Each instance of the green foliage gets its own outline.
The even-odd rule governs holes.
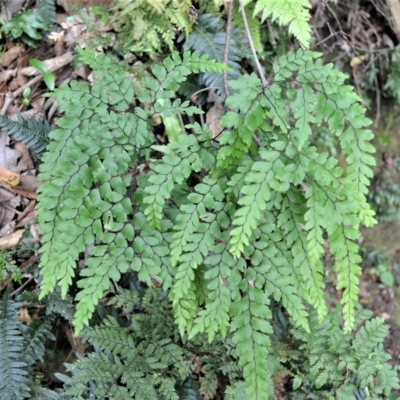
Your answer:
[[[1,32],[2,32],[11,40],[15,40],[19,39],[27,45],[32,47],[36,47],[35,41],[41,39],[42,33],[48,31],[49,27],[44,20],[39,14],[32,11],[26,11],[19,14],[12,18],[1,28]]]
[[[162,291],[149,289],[142,298],[136,291],[123,290],[109,303],[123,308],[124,313],[117,317],[121,321],[109,316],[98,327],[85,329],[82,336],[96,349],[67,368],[72,372],[72,377],[67,380],[62,398],[70,396],[75,400],[88,398],[89,394],[94,398],[125,399],[163,399],[201,400],[200,392],[208,395],[215,393],[216,373],[222,376],[221,369],[234,359],[219,339],[213,347],[207,346],[205,338],[188,343],[182,342],[175,324],[170,303]],[[202,370],[204,376],[200,385],[193,375],[194,357],[203,352],[213,355],[208,357],[201,354]],[[207,378],[208,371],[213,371],[215,384],[212,392],[206,385],[211,382]],[[126,324],[126,317],[130,322]]]
[[[375,220],[365,198],[374,160],[371,154],[374,150],[368,142],[372,137],[358,97],[350,86],[344,85],[345,75],[322,63],[318,53],[298,51],[281,57],[274,67],[274,79],[265,89],[254,74],[241,77],[230,84],[235,93],[226,100],[231,109],[221,121],[224,131],[217,146],[208,128],[195,124],[189,126],[195,134],[181,135],[167,145],[152,145],[163,157],[149,164],[150,171],[136,183],[129,172],[140,166],[140,157],[155,140],[151,127],[151,115],[158,113],[165,117],[197,114],[199,110],[178,99],[172,100],[179,86],[191,72],[221,73],[225,66],[195,54],[185,53],[182,59],[176,52],[152,69],[153,76],[142,80],[143,90],[136,94],[124,73],[105,56],[81,50],[81,59],[94,70],[96,80],[92,87],[74,82],[54,92],[66,115],[58,121],[59,129],[50,133],[51,141],[44,156],[39,179],[47,181],[40,188],[38,212],[43,245],[41,249],[42,297],[59,285],[64,298],[75,277],[76,263],[88,244],[92,248],[76,283],[78,290],[74,325],[77,333],[88,324],[98,302],[112,288],[111,280],[118,281],[123,273],[134,270],[141,281],[149,285],[158,281],[168,293],[180,335],[196,341],[195,336],[205,333],[211,342],[218,334],[231,335],[246,384],[247,398],[260,400],[272,395],[271,337],[273,333],[271,300],[281,302],[296,326],[310,333],[307,303],[315,308],[320,322],[328,315],[324,295],[324,269],[321,261],[326,237],[336,261],[337,289],[341,290],[345,332],[355,327],[355,304],[358,293],[359,258],[357,242],[359,224],[371,226]],[[337,165],[337,160],[309,144],[313,126],[323,126],[336,136],[347,163],[346,174]],[[110,317],[106,325],[87,331],[97,339],[92,343],[104,349],[132,340],[129,328],[117,330],[116,320]],[[212,396],[215,390],[215,371],[210,364],[204,371],[203,389]],[[108,358],[102,353],[91,356],[102,363],[90,363],[92,377]],[[161,385],[157,374],[145,386],[154,395]],[[114,355],[115,373],[122,378],[120,347]],[[120,343],[110,342],[112,332],[120,332]],[[149,351],[151,342],[142,342],[140,350],[144,354]],[[106,390],[110,381],[106,378],[99,390]],[[136,394],[136,385],[123,389]],[[170,342],[161,342],[161,353]],[[256,150],[254,134],[260,147]],[[134,355],[138,348],[130,345]]]
[[[1,252],[0,250],[0,282],[4,280],[9,275],[11,275],[11,278],[15,281],[21,283],[22,277],[21,271],[16,264],[16,262],[9,256],[11,255],[2,250]]]
[[[295,376],[293,385],[296,390],[290,398],[297,399],[303,399],[310,398],[310,393],[314,393],[320,398],[330,398],[329,393],[339,399],[357,399],[356,392],[363,392],[365,397],[368,392],[373,399],[381,395],[389,396],[393,389],[400,389],[399,378],[397,372],[398,368],[389,364],[390,355],[383,351],[383,341],[388,331],[388,327],[383,322],[383,318],[375,318],[370,320],[372,313],[368,310],[358,311],[356,316],[358,328],[354,333],[343,333],[339,325],[339,316],[337,312],[331,312],[321,325],[316,312],[310,313],[310,333],[301,328],[295,327],[291,329],[292,336],[290,346],[284,350],[288,358],[281,359],[291,365],[291,371]],[[284,354],[282,350],[280,354]]]
[[[53,27],[51,26],[55,23],[56,15],[56,0],[36,0],[37,13],[39,14],[39,15],[47,25],[49,27]]]
[[[155,66],[152,71],[156,78],[146,78],[142,83],[146,89],[140,93],[135,94],[125,74],[106,57],[80,50],[82,60],[93,68],[98,80],[92,87],[72,82],[70,87],[65,85],[55,91],[58,101],[67,115],[58,121],[59,129],[50,133],[51,142],[42,160],[40,179],[48,181],[40,187],[38,214],[43,247],[41,247],[42,297],[53,290],[56,284],[60,285],[63,298],[74,278],[76,262],[87,245],[95,243],[77,286],[82,289],[75,298],[79,301],[74,323],[78,332],[87,324],[99,300],[110,287],[111,279],[117,280],[129,269],[137,271],[141,280],[151,285],[151,276],[168,275],[168,248],[163,234],[153,228],[161,226],[158,221],[160,217],[159,209],[170,193],[171,185],[167,183],[159,194],[153,212],[145,212],[153,221],[149,224],[143,214],[137,210],[131,215],[137,206],[126,194],[131,181],[129,170],[137,161],[141,150],[154,141],[149,118],[156,112],[166,116],[184,112],[190,115],[200,111],[184,102],[170,100],[179,85],[190,72],[198,72],[207,70],[222,71],[225,67],[195,54],[185,53],[183,59],[176,53],[164,60],[164,66]],[[153,104],[148,109],[136,107],[133,112],[128,112],[129,104],[136,98],[143,103]],[[183,182],[184,175],[179,175],[177,170],[176,180]],[[194,136],[187,136],[189,140],[196,140]]]
[[[192,24],[195,22],[195,18],[191,20],[189,11],[191,4],[191,0],[164,0],[160,1],[126,0],[118,0],[116,4],[112,9],[111,21],[114,25],[118,33],[118,41],[123,44],[123,50],[138,53],[145,52],[152,56],[165,45],[172,51],[173,47],[173,43],[177,32],[183,32],[190,33]]]
[[[254,14],[254,10],[257,3],[250,3],[245,7],[245,11],[247,16],[253,15],[253,18],[247,18],[247,21],[252,40],[254,44],[256,51],[260,53],[263,51],[263,46],[261,38],[261,22],[259,18]],[[238,5],[235,1],[233,12],[232,21],[234,25],[241,29],[243,33],[245,33],[244,22],[240,11],[240,7]]]
[[[225,27],[225,23],[222,19],[211,14],[205,14],[200,11],[197,17],[196,23],[193,27],[193,31],[184,43],[184,49],[193,51],[201,55],[205,54],[211,59],[223,62],[226,37]],[[248,46],[243,33],[240,29],[233,27],[231,38],[230,37],[228,60],[227,64],[232,68],[228,75],[229,80],[237,79],[241,75],[240,68],[240,60],[248,54]],[[217,89],[217,93],[224,98],[223,83],[222,75],[211,71],[206,71],[199,78],[199,83],[207,87]],[[184,81],[181,87],[181,92],[186,93]],[[187,91],[190,96],[195,90],[190,89]]]
[[[11,121],[7,116],[0,116],[0,128],[8,131],[8,134],[12,136],[16,140],[25,144],[28,149],[30,149],[33,154],[39,157],[43,154],[49,142],[49,134],[52,129],[51,125],[45,120],[39,120],[32,118],[25,119],[18,113],[18,122]]]
[[[36,399],[38,393],[42,392],[52,393],[41,388],[37,388],[29,375],[32,374],[32,368],[37,361],[43,362],[42,358],[44,354],[44,340],[55,340],[55,338],[48,329],[52,317],[40,319],[34,319],[27,327],[18,320],[18,310],[22,304],[9,299],[7,292],[0,300],[0,395],[1,399],[18,400],[27,398],[32,399]]]
[[[303,47],[308,47],[311,37],[311,28],[308,22],[310,17],[308,9],[311,8],[309,0],[257,0],[254,10],[254,16],[260,12],[262,13],[262,22],[271,15],[273,21],[277,19],[280,25],[289,24],[289,32],[293,34],[299,41]],[[243,4],[248,4],[250,0],[245,0]]]
[[[223,71],[222,65],[186,52],[182,59],[175,53],[152,71],[155,78],[146,78],[142,83],[147,90],[134,94],[129,79],[106,57],[80,50],[82,60],[91,66],[97,78],[92,87],[75,83],[56,90],[57,100],[67,114],[58,122],[59,129],[50,133],[52,140],[44,157],[39,179],[48,181],[40,187],[38,213],[43,245],[41,249],[42,296],[52,291],[57,283],[64,297],[75,275],[76,262],[87,245],[95,244],[78,280],[77,309],[73,323],[78,332],[88,323],[99,300],[111,287],[111,279],[118,281],[127,270],[137,271],[139,280],[149,285],[158,280],[169,293],[180,334],[191,338],[204,331],[211,341],[220,332],[224,337],[229,330],[245,377],[248,399],[264,399],[271,390],[270,353],[272,328],[271,298],[281,302],[298,327],[310,331],[306,303],[315,306],[320,322],[326,315],[322,261],[326,235],[336,260],[337,290],[343,290],[342,302],[345,331],[349,332],[355,325],[355,303],[358,293],[358,225],[373,225],[373,213],[364,199],[374,159],[370,154],[374,149],[368,142],[372,137],[358,97],[344,82],[345,76],[328,65],[323,66],[316,53],[299,51],[280,58],[274,69],[274,81],[265,89],[255,75],[244,76],[230,83],[236,93],[226,100],[232,109],[220,121],[225,130],[220,139],[218,151],[208,127],[191,126],[196,135],[183,135],[166,145],[152,147],[165,155],[150,165],[150,172],[139,182],[133,199],[126,195],[133,179],[127,172],[135,166],[141,153],[154,139],[149,120],[155,112],[167,117],[178,113],[191,115],[200,111],[185,102],[170,100],[180,84],[190,72]],[[311,146],[309,140],[312,124],[324,125],[337,137],[347,163],[347,175],[337,165],[337,160]],[[204,389],[212,396],[215,389],[212,368],[205,371]],[[191,174],[202,172],[203,178],[193,187],[187,186]],[[135,99],[149,106],[130,111],[129,106]],[[257,135],[262,145],[254,157],[253,135]],[[115,328],[115,320],[109,319],[108,324]]]

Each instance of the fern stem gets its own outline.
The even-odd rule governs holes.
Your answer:
[[[247,19],[244,7],[243,0],[239,0],[240,8],[246,33],[247,38],[249,42],[250,46],[254,59],[262,84],[264,88],[269,85],[268,84],[268,83],[263,72],[261,65],[257,56],[256,50],[253,42],[249,28]]]
[[[227,22],[226,29],[225,44],[223,61],[226,65],[228,63],[229,51],[230,43],[232,28],[232,16],[233,10],[234,0],[230,0],[228,9]],[[228,83],[227,70],[223,71],[223,80],[224,84],[225,98],[229,97],[229,88]]]

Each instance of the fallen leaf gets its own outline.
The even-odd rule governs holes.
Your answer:
[[[4,188],[0,188],[0,228],[4,227],[12,221],[13,221],[15,214],[14,212],[4,207],[5,204],[9,204],[9,203],[15,196],[13,193],[8,190]],[[7,231],[5,234],[11,233]]]
[[[22,7],[25,0],[6,0],[8,1],[1,2],[1,6],[0,10],[1,10],[0,16],[2,20],[2,23],[5,23],[9,21],[13,15],[14,14],[18,12]]]
[[[0,166],[0,181],[4,182],[11,186],[17,186],[20,182],[20,175],[12,172],[4,168],[1,168]]]
[[[214,105],[207,111],[206,116],[206,122],[213,134],[213,138],[216,140],[219,140],[220,133],[222,132],[222,128],[219,123],[225,111],[224,106],[222,100],[218,96],[214,94],[214,96],[209,96],[209,100],[214,101]]]
[[[20,152],[21,156],[18,163],[21,168],[22,163],[24,166],[24,171],[33,169],[34,165],[28,149],[27,149],[26,145],[21,142],[17,142],[14,146],[14,149]]]
[[[366,57],[365,55],[360,55],[362,56],[353,57],[350,62],[350,66],[353,67],[357,66],[362,64],[362,63]]]
[[[0,131],[0,167],[5,168],[13,172],[18,173],[17,164],[18,160],[21,155],[17,150],[11,149],[8,145],[10,139],[6,131]]]
[[[26,307],[21,307],[18,311],[18,320],[23,321],[21,322],[27,323],[31,322],[32,318],[30,316],[28,311]]]
[[[3,53],[0,57],[0,65],[4,67],[8,67],[12,62],[18,58],[22,50],[22,46],[15,46]]]
[[[13,248],[17,245],[25,230],[26,229],[20,229],[16,231],[4,236],[0,238],[0,250],[8,250]]]

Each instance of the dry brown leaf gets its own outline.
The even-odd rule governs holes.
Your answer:
[[[14,14],[18,12],[22,7],[25,0],[9,0],[5,1],[2,1],[1,4],[0,12],[0,16],[3,22],[4,23],[8,22]]]
[[[16,223],[15,221],[11,221],[3,226],[2,227],[0,230],[0,237],[6,236],[11,234],[11,233],[15,231],[16,227]]]
[[[0,57],[0,65],[4,67],[8,67],[12,62],[18,58],[22,51],[22,46],[15,46],[3,53]]]
[[[0,250],[8,250],[13,248],[17,245],[25,230],[24,229],[20,229],[16,231],[4,236],[0,238]]]
[[[206,122],[213,134],[213,138],[216,140],[219,140],[219,136],[222,131],[222,127],[219,124],[220,121],[225,111],[224,106],[222,102],[222,100],[218,99],[219,100],[215,100],[214,105],[207,111],[206,116]]]
[[[16,144],[15,142],[14,149],[15,149],[21,153],[21,158],[20,156],[19,164],[24,164],[25,166],[25,171],[29,170],[34,168],[34,165],[30,155],[29,151],[26,147],[26,145],[21,142],[17,142]]]
[[[0,167],[5,168],[13,172],[20,173],[17,168],[17,164],[20,154],[17,150],[11,149],[8,145],[10,139],[7,132],[0,130]]]
[[[23,321],[21,322],[27,323],[31,322],[32,318],[30,316],[28,311],[26,307],[21,307],[18,311],[18,320]]]
[[[400,38],[400,1],[398,0],[387,0],[387,4],[390,9],[393,18],[390,19],[392,23],[393,27],[394,30],[398,38]]]
[[[20,183],[19,187],[26,190],[31,191],[36,191],[36,189],[44,182],[42,181],[38,181],[36,177],[31,175],[20,175]]]
[[[11,186],[17,186],[20,182],[20,175],[12,172],[4,168],[1,168],[0,166],[0,181],[4,182]]]
[[[22,228],[26,225],[30,223],[32,221],[36,219],[37,219],[37,215],[35,211],[31,211],[22,219],[16,224],[16,228]]]
[[[84,344],[81,338],[75,336],[74,333],[73,328],[72,330],[70,324],[64,324],[64,331],[66,335],[67,339],[70,344],[73,351],[78,353],[80,354],[84,354],[87,346],[87,344]]]
[[[8,69],[10,70],[1,71],[0,74],[0,79],[1,85],[5,85],[10,78],[16,75],[16,69]],[[1,91],[5,91],[5,87],[4,89],[2,86]]]
[[[2,228],[6,226],[14,219],[15,213],[10,210],[3,205],[8,204],[10,203],[10,202],[15,196],[13,193],[3,188],[0,188],[0,228]],[[8,234],[8,228],[7,228],[4,234]]]

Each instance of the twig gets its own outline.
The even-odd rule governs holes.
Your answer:
[[[30,202],[20,214],[18,215],[17,220],[18,221],[22,219],[33,210],[34,210],[35,204],[36,204],[35,200],[31,200]]]
[[[226,31],[225,43],[223,61],[226,65],[228,63],[229,53],[230,42],[232,29],[232,16],[233,10],[234,0],[230,0],[228,10],[227,20]],[[223,80],[224,84],[225,98],[229,97],[229,89],[228,82],[227,71],[223,71]]]
[[[29,276],[31,277],[18,288],[11,293],[9,297],[11,297],[15,296],[23,290],[34,278],[33,276]]]
[[[23,212],[17,210],[9,205],[5,203],[3,203],[2,206],[3,207],[10,211],[11,211],[16,214],[19,215]]]
[[[267,87],[268,86],[268,82],[265,77],[260,63],[258,59],[256,51],[251,35],[249,28],[245,11],[244,7],[243,0],[239,0],[241,15],[242,13],[242,17],[245,28],[247,38],[249,42],[256,66],[261,80],[263,87]]]
[[[190,96],[190,100],[194,103],[196,103],[196,101],[194,101],[196,95],[202,92],[214,89],[223,89],[220,87],[208,87],[201,89],[195,92]]]

